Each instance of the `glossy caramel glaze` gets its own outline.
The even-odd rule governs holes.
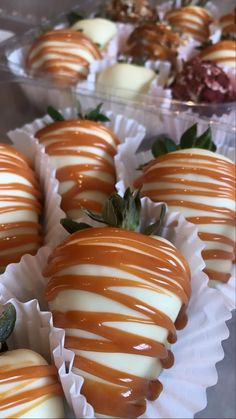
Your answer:
[[[231,67],[235,68],[235,63],[236,45],[236,41],[230,40],[222,40],[224,41],[219,41],[218,43],[211,45],[205,48],[199,53],[199,57],[203,60],[207,61],[211,61],[223,67]]]
[[[75,351],[74,371],[86,377],[81,391],[94,408],[96,413],[117,417],[137,417],[144,413],[146,406],[146,399],[155,400],[161,392],[162,386],[155,373],[156,363],[160,361],[162,368],[170,368],[174,361],[173,355],[168,348],[168,342],[176,342],[176,325],[182,329],[187,321],[185,312],[190,294],[190,272],[186,260],[171,243],[158,237],[148,237],[139,233],[110,227],[87,229],[73,234],[52,253],[44,276],[51,278],[46,287],[45,296],[53,313],[55,326],[64,328],[66,332],[65,346]],[[146,371],[139,372],[139,366],[144,362],[149,363]],[[164,338],[155,333],[158,328],[166,333]],[[127,360],[136,367],[130,372]],[[172,312],[171,304],[175,305],[174,300],[179,302]],[[172,299],[167,303],[166,297]],[[110,361],[114,358],[115,362]]]
[[[235,237],[234,233],[235,219],[235,165],[229,160],[218,154],[204,150],[194,149],[188,149],[174,152],[158,157],[145,167],[143,175],[134,182],[136,187],[143,185],[142,195],[147,196],[154,201],[165,201],[172,210],[181,211],[188,220],[198,226],[200,238],[207,243],[202,255],[206,263],[206,272],[211,280],[225,282],[229,281],[234,253],[234,245]],[[216,266],[217,261],[220,266]]]
[[[49,75],[53,80],[62,82],[73,83],[80,79],[86,78],[89,68],[91,62],[102,57],[98,47],[86,36],[83,33],[75,31],[71,29],[60,29],[56,30],[51,30],[41,35],[33,42],[26,59],[26,66],[33,72],[45,74]]]
[[[222,30],[222,33],[225,34],[236,35],[236,7],[232,12],[228,14],[221,17],[219,21],[219,24]]]
[[[168,22],[174,28],[179,31],[183,34],[188,34],[196,40],[200,42],[206,42],[210,36],[209,25],[211,22],[211,18],[209,14],[206,9],[196,6],[188,6],[176,9],[172,9],[166,14],[165,18]]]
[[[99,123],[87,120],[71,120],[57,122],[50,125],[37,132],[36,136],[45,146],[46,153],[50,156],[52,163],[57,170],[56,175],[60,183],[60,192],[62,196],[62,208],[70,218],[78,218],[80,214],[80,208],[83,207],[97,212],[101,211],[105,201],[110,194],[114,192],[115,179],[115,171],[113,157],[116,152],[116,148],[119,142],[117,136],[110,130]]]
[[[135,28],[128,39],[127,43],[127,47],[126,54],[127,54],[135,58],[159,60],[165,60],[175,62],[177,52],[177,48],[180,43],[180,39],[179,35],[171,30],[171,28],[164,24],[146,23]]]
[[[42,229],[39,223],[39,217],[42,212],[40,187],[35,174],[25,156],[24,156],[12,147],[4,144],[0,145],[0,239],[0,271],[4,269],[9,263],[18,262],[25,253],[35,254],[42,243]]]
[[[12,391],[10,395],[9,392],[4,395],[0,395],[0,412],[11,407],[11,408],[17,406],[20,408],[20,405],[26,403],[30,402],[34,402],[44,396],[49,397],[53,395],[61,395],[62,391],[61,387],[58,382],[57,375],[57,370],[55,366],[45,365],[33,365],[35,366],[24,367],[22,368],[20,367],[16,369],[8,371],[8,368],[1,368],[0,377],[0,383],[5,385],[14,383],[17,389],[17,383],[25,380],[29,380],[38,379],[42,377],[50,377],[50,384],[34,388],[35,389],[25,390],[22,388],[23,391],[15,393]],[[24,413],[31,410],[31,406],[28,406]],[[39,400],[38,403],[39,403],[43,400]]]

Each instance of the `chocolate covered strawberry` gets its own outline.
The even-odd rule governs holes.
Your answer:
[[[39,223],[39,218],[42,213],[40,185],[28,159],[22,154],[12,147],[2,143],[0,146],[0,273],[4,271],[8,264],[19,262],[22,256],[26,254],[35,254],[42,243],[42,229]]]
[[[55,122],[38,131],[36,135],[40,143],[44,145],[46,153],[50,156],[50,160],[56,171],[56,176],[59,181],[59,192],[62,197],[61,207],[66,213],[69,218],[76,219],[81,216],[81,207],[85,207],[91,210],[100,212],[105,201],[114,190],[115,180],[114,157],[119,140],[115,134],[98,121],[108,121],[108,118],[100,112],[102,106],[98,104],[98,107],[82,118],[70,120],[66,120],[57,112],[51,108],[51,114],[56,120]]]
[[[173,363],[173,357],[168,344],[176,340],[176,327],[184,327],[186,323],[185,309],[190,296],[190,272],[186,260],[170,242],[158,236],[148,236],[139,232],[141,204],[138,193],[132,193],[127,189],[124,199],[114,194],[108,201],[101,216],[90,212],[90,216],[97,221],[106,223],[110,227],[92,228],[84,224],[78,226],[84,229],[74,233],[53,251],[44,275],[49,278],[45,294],[53,314],[55,326],[64,328],[66,333],[65,346],[75,352],[73,371],[83,376],[85,380],[81,390],[98,415],[105,415],[111,417],[137,417],[144,413],[146,408],[146,400],[156,400],[162,387],[157,378],[163,368],[169,368]],[[77,228],[78,223],[64,222],[70,232]],[[157,220],[146,232],[150,233],[160,224]]]
[[[200,238],[206,243],[202,255],[206,263],[206,272],[211,280],[223,282],[227,282],[231,275],[232,263],[234,259],[235,229],[235,164],[227,158],[219,154],[215,153],[216,147],[212,141],[210,128],[199,137],[197,135],[197,125],[195,124],[182,135],[179,146],[168,137],[160,139],[154,144],[153,149],[155,159],[143,167],[143,175],[135,181],[135,186],[142,186],[142,195],[150,198],[154,201],[166,202],[171,211],[179,211],[183,213],[187,220],[197,225]]]
[[[53,29],[41,34],[33,43],[26,57],[26,67],[33,73],[46,75],[51,77],[53,80],[66,83],[74,83],[80,79],[86,78],[89,70],[89,66],[94,60],[101,59],[102,56],[98,47],[92,40],[82,33],[68,28],[62,29]]]
[[[170,25],[175,29],[183,34],[187,34],[193,38],[197,41],[202,42],[206,42],[210,35],[209,25],[210,25],[212,19],[209,13],[205,8],[197,6],[188,5],[180,8],[173,8],[169,10],[165,16],[165,18]]]

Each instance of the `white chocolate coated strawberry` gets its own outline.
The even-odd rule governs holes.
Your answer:
[[[99,89],[108,89],[115,94],[120,97],[130,99],[134,99],[140,94],[145,94],[149,91],[150,84],[156,75],[154,71],[150,69],[132,64],[121,63],[117,63],[106,69],[98,73],[96,82]]]
[[[91,19],[86,19],[80,20],[74,24],[71,28],[72,29],[77,31],[81,31],[92,40],[95,44],[99,44],[100,48],[102,49],[106,47],[109,41],[113,39],[117,33],[117,29],[116,25],[112,22],[106,19],[100,18],[95,18]]]
[[[61,387],[58,382],[56,368],[47,364],[47,362],[37,353],[27,349],[20,349],[0,354],[0,418],[56,418],[64,418],[64,412]]]
[[[0,145],[0,272],[4,270],[9,263],[18,262],[25,253],[35,254],[42,241],[41,232],[41,227],[39,224],[39,217],[42,211],[41,204],[41,196],[40,187],[35,174],[24,156],[12,147],[4,144]]]
[[[154,400],[161,392],[161,385],[157,378],[162,368],[169,368],[173,362],[173,356],[169,350],[169,342],[175,341],[175,323],[177,318],[178,327],[185,327],[186,317],[181,307],[187,305],[190,292],[190,275],[188,265],[184,258],[170,242],[158,237],[148,237],[138,233],[116,228],[91,228],[76,233],[71,236],[52,253],[45,275],[50,278],[45,293],[54,317],[54,324],[65,329],[66,333],[65,346],[75,351],[74,371],[86,378],[81,391],[98,414],[117,417],[137,417],[145,411],[146,403],[145,399]]]
[[[188,220],[197,225],[200,237],[205,243],[205,248],[202,254],[206,264],[206,272],[211,280],[225,282],[229,280],[234,256],[235,234],[235,166],[233,162],[221,155],[205,150],[192,148],[176,151],[159,157],[151,162],[144,170],[143,175],[135,182],[135,186],[143,185],[142,195],[147,196],[154,201],[166,202],[171,211],[181,211]]]
[[[62,197],[62,208],[70,218],[77,219],[82,215],[81,207],[87,208],[96,212],[100,212],[106,199],[114,190],[115,181],[114,157],[119,140],[113,132],[97,122],[86,120],[72,120],[70,121],[61,121],[50,125],[37,132],[36,135],[40,142],[45,145],[45,151],[49,154],[52,165],[57,169],[56,176],[60,183],[59,192]]]
[[[86,78],[89,66],[91,62],[97,59],[101,59],[101,55],[98,48],[90,39],[80,32],[73,31],[72,29],[59,29],[46,32],[36,39],[32,45],[27,57],[26,64],[30,70],[50,75],[57,80],[65,80],[73,82],[81,78]]]

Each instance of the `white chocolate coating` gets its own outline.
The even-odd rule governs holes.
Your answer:
[[[236,41],[228,40],[224,40],[205,48],[201,51],[199,55],[201,59],[207,61],[211,61],[216,64],[223,68],[225,67],[228,68],[235,68],[236,64]]]
[[[62,207],[69,217],[73,219],[78,219],[82,214],[81,206],[94,211],[100,212],[108,196],[114,191],[115,179],[115,172],[113,158],[118,143],[118,139],[113,132],[109,130],[100,124],[92,121],[72,120],[53,124],[39,131],[36,135],[40,142],[44,144],[46,152],[49,154],[52,165],[57,170],[56,174],[59,181],[59,192],[62,197]]]
[[[64,418],[64,411],[62,397],[55,394],[50,394],[50,390],[44,395],[35,399],[17,404],[12,407],[2,408],[6,403],[8,404],[7,400],[11,397],[22,398],[20,397],[34,389],[42,388],[55,382],[55,379],[49,376],[31,378],[27,379],[25,376],[11,382],[11,380],[5,381],[1,380],[1,375],[13,371],[13,378],[19,368],[22,369],[29,367],[37,367],[40,365],[44,366],[48,363],[38,354],[30,350],[23,349],[20,349],[0,354],[0,417],[3,418],[40,418]]]
[[[121,63],[117,63],[106,69],[97,74],[97,87],[104,89],[113,90],[116,95],[123,98],[131,99],[135,99],[138,94],[145,94],[149,91],[150,84],[156,75],[154,71],[150,69],[143,67],[131,64]]]
[[[96,59],[101,59],[101,55],[98,48],[90,39],[80,32],[77,32],[71,29],[57,29],[46,32],[35,40],[31,47],[26,60],[26,64],[29,69],[38,72],[44,73],[52,76],[55,80],[71,82],[72,83],[81,78],[85,78],[87,75],[90,63]]]
[[[191,36],[198,41],[203,42],[207,41],[210,34],[209,30],[209,26],[211,19],[209,14],[207,10],[201,7],[195,6],[187,6],[182,8],[172,9],[166,14],[166,18],[168,22],[183,33]]]
[[[5,145],[0,145],[0,272],[4,270],[9,263],[18,262],[25,253],[35,254],[42,241],[39,222],[39,218],[41,210],[39,185],[36,178],[25,157],[16,151],[13,147]]]
[[[91,19],[84,19],[77,22],[70,28],[77,31],[82,29],[82,32],[92,40],[95,44],[99,44],[101,49],[103,49],[107,46],[108,42],[114,38],[117,33],[117,29],[116,25],[112,22],[106,19],[100,18],[95,18]]]
[[[188,220],[197,224],[200,237],[204,240],[206,246],[203,252],[203,256],[206,263],[206,271],[211,279],[226,282],[230,275],[234,251],[235,233],[235,165],[228,159],[221,155],[206,150],[198,149],[184,149],[169,154],[156,159],[144,170],[144,175],[136,181],[136,186],[143,183],[142,195],[150,197],[153,201],[165,201],[171,210],[176,211],[181,211]]]
[[[84,393],[98,414],[109,414],[105,393],[101,392],[101,401],[96,399],[99,386],[108,385],[112,392],[120,391],[115,380],[110,378],[110,374],[115,374],[117,380],[122,375],[126,376],[125,390],[132,393],[128,378],[134,376],[144,389],[133,395],[134,405],[140,409],[139,398],[144,401],[153,385],[163,366],[163,359],[170,363],[169,355],[160,355],[169,347],[170,333],[183,304],[187,304],[190,290],[189,283],[189,269],[186,262],[173,245],[166,240],[158,237],[150,238],[137,233],[115,228],[93,228],[76,233],[57,248],[50,258],[46,274],[50,279],[45,293],[54,317],[54,325],[65,328],[66,334],[65,345],[76,353],[74,371],[86,378]],[[123,417],[120,410],[114,409],[111,415]],[[127,407],[123,406],[123,414],[127,417]],[[126,401],[119,400],[121,405],[126,405]],[[94,389],[91,394],[91,381]],[[98,364],[93,367],[90,362]]]

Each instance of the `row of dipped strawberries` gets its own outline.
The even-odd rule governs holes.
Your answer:
[[[188,4],[178,8],[170,6],[161,20],[162,13],[151,8],[148,1],[113,1],[100,17],[86,19],[74,13],[69,15],[70,28],[46,30],[34,41],[21,64],[32,74],[39,76],[48,76],[57,82],[75,83],[86,78],[91,71],[96,73],[96,84],[102,88],[117,89],[119,95],[133,97],[133,95],[150,93],[156,95],[151,85],[163,87],[162,97],[167,94],[174,99],[196,103],[221,103],[235,100],[235,11],[214,20],[209,7],[205,6]],[[213,30],[211,25],[213,21],[215,25]],[[91,67],[91,63],[96,63],[95,67]]]
[[[162,391],[162,383],[157,379],[163,368],[170,368],[175,360],[169,346],[176,341],[176,329],[183,329],[187,323],[186,311],[191,294],[192,282],[192,267],[188,257],[195,258],[195,245],[192,241],[186,253],[176,239],[175,245],[161,235],[165,221],[166,205],[157,203],[167,203],[169,215],[177,210],[197,227],[199,238],[204,242],[202,256],[206,264],[205,272],[213,284],[222,283],[226,287],[231,278],[231,270],[234,259],[235,179],[235,164],[221,153],[226,148],[215,145],[210,128],[199,134],[196,124],[182,132],[178,142],[167,135],[159,135],[152,147],[154,157],[143,161],[139,168],[142,172],[136,177],[132,168],[137,162],[132,163],[129,154],[135,156],[146,131],[135,122],[119,115],[104,114],[99,104],[95,109],[68,120],[69,110],[62,113],[49,107],[49,117],[37,121],[11,136],[15,144],[24,137],[28,158],[16,148],[2,144],[0,150],[0,186],[1,208],[0,257],[2,290],[1,301],[6,301],[4,291],[20,272],[22,261],[30,267],[29,254],[36,262],[38,271],[44,276],[43,297],[52,312],[54,326],[65,329],[65,347],[74,352],[73,372],[85,379],[81,392],[93,407],[96,415],[119,417],[138,417],[146,411],[146,400],[155,400]],[[56,380],[56,369],[50,366],[37,354],[23,351],[7,352],[7,344],[16,320],[16,310],[11,303],[0,317],[1,366],[0,379],[0,410],[3,417],[22,417],[26,414],[52,415],[44,417],[63,417],[62,406],[58,399],[62,390]],[[45,211],[50,218],[50,213],[47,209],[50,191],[42,191],[43,183],[49,182],[48,176],[57,178],[58,193],[61,197],[60,205],[66,217],[60,222],[70,235],[56,247],[51,244],[48,262],[37,259],[38,251],[45,241],[46,228]],[[28,150],[31,146],[33,156],[38,153],[49,162],[52,171],[41,168],[41,186]],[[122,164],[133,172],[129,178],[130,188],[126,188],[127,178],[122,179]],[[142,211],[146,204],[146,219],[150,209],[155,218],[143,226]],[[124,193],[120,194],[114,191],[117,178],[123,181]],[[29,285],[27,277],[20,287],[26,302]],[[189,243],[182,225],[176,236],[186,236],[181,241]],[[39,298],[34,285],[31,291],[31,298]],[[141,202],[141,196],[151,198],[147,203]],[[91,228],[89,217],[97,226]],[[10,276],[12,263],[16,272]],[[171,227],[176,228],[176,220],[172,220]],[[203,286],[198,274],[198,286]],[[27,275],[25,267],[20,274]]]

